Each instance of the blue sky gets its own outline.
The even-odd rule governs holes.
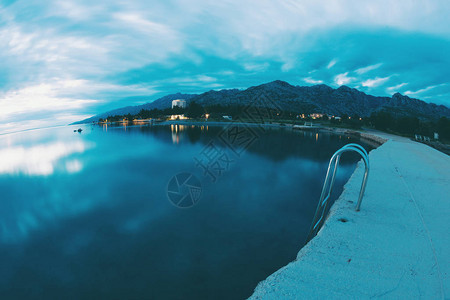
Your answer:
[[[398,92],[429,102],[450,105],[450,0],[362,1],[341,0],[273,1],[257,0],[221,1],[179,0],[153,1],[17,0],[0,0],[0,133],[19,129],[69,123],[109,109],[151,101],[163,95],[176,92],[199,93],[212,89],[243,88],[278,79],[285,80],[295,85],[311,85],[322,83],[335,87],[347,85],[375,95],[386,96]]]

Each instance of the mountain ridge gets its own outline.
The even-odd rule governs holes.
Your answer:
[[[450,118],[450,110],[447,106],[430,103],[403,95],[397,92],[390,97],[370,95],[356,89],[343,85],[336,89],[324,84],[309,86],[295,86],[280,80],[270,82],[240,90],[236,89],[211,90],[200,94],[185,94],[179,93],[166,95],[151,102],[141,105],[124,107],[102,113],[76,123],[87,123],[113,115],[136,114],[142,109],[163,109],[171,107],[171,101],[177,99],[185,99],[188,103],[192,101],[204,106],[217,105],[249,105],[255,102],[256,98],[262,95],[273,102],[283,110],[301,113],[324,113],[330,115],[358,115],[362,117],[370,116],[371,112],[388,111],[399,116],[416,116],[422,119],[436,119],[443,116]]]

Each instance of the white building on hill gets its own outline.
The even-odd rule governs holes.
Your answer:
[[[177,99],[172,101],[172,108],[176,107],[177,105],[177,107],[186,108],[186,101],[182,99]]]

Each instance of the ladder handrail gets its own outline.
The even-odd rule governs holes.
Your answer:
[[[322,191],[321,198],[322,202],[325,198],[325,193],[328,181],[327,179],[329,178],[329,174],[333,161],[335,161],[335,166],[333,170],[332,180],[329,189],[329,193],[328,191],[327,197],[331,194],[334,183],[335,177],[340,159],[341,154],[348,151],[352,150],[360,154],[362,157],[364,161],[366,168],[367,171],[370,167],[368,157],[360,150],[350,144],[348,144],[343,147],[337,151],[335,153],[330,160],[330,162],[328,168],[327,174]],[[360,205],[359,201],[363,199],[358,199],[359,206],[358,204],[357,209],[357,211],[359,211]],[[357,145],[360,147],[362,146]]]
[[[368,154],[365,148],[362,146],[358,144],[354,143],[350,143],[343,146],[344,147],[348,147],[350,146],[355,147],[359,149],[366,154],[367,157],[368,155]]]
[[[345,147],[350,147],[350,146],[358,148],[360,150],[365,154],[366,158],[368,158],[368,153],[365,148],[358,144],[354,143],[350,143],[344,146]]]
[[[367,163],[369,163],[368,157],[369,155],[364,147],[358,144],[352,143],[350,143],[341,148],[354,147],[358,148],[360,150],[364,153],[366,157],[360,153],[359,153],[363,158],[363,159],[367,158]],[[334,178],[336,174],[336,170],[334,170],[333,174],[333,178],[332,185],[334,184]],[[341,156],[337,157],[336,166],[340,163],[339,162],[340,157]],[[333,158],[333,156],[331,160],[330,159],[330,164],[328,167],[329,170],[330,168],[331,162]],[[327,173],[328,175],[328,172]],[[325,185],[324,186],[325,188]]]
[[[307,241],[308,241],[317,233],[321,226],[324,221],[324,215],[328,208],[329,204],[329,198],[331,194],[340,160],[341,155],[346,152],[352,151],[356,152],[361,155],[365,165],[365,171],[356,207],[356,211],[359,211],[365,190],[370,168],[369,159],[367,151],[360,145],[353,143],[351,143],[344,146],[335,152],[331,158],[328,167],[322,191],[313,221],[311,225],[310,232]],[[330,171],[332,171],[332,174],[330,178]]]

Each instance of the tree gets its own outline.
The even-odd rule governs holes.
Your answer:
[[[450,119],[449,119],[445,117],[442,117],[438,120],[436,128],[438,133],[439,133],[440,137],[446,139],[450,139]]]
[[[376,129],[383,130],[391,129],[392,130],[394,126],[394,119],[392,115],[390,113],[381,111],[383,112],[373,113],[372,114],[370,118],[373,125]]]
[[[186,110],[187,109],[178,106],[174,106],[171,110],[171,113],[169,114],[175,115],[184,114]]]
[[[186,115],[190,118],[200,118],[205,112],[204,108],[199,104],[198,104],[194,101],[190,103],[187,109]]]
[[[396,123],[395,130],[401,133],[408,134],[410,135],[418,132],[421,127],[420,120],[416,117],[402,117],[398,119]]]

